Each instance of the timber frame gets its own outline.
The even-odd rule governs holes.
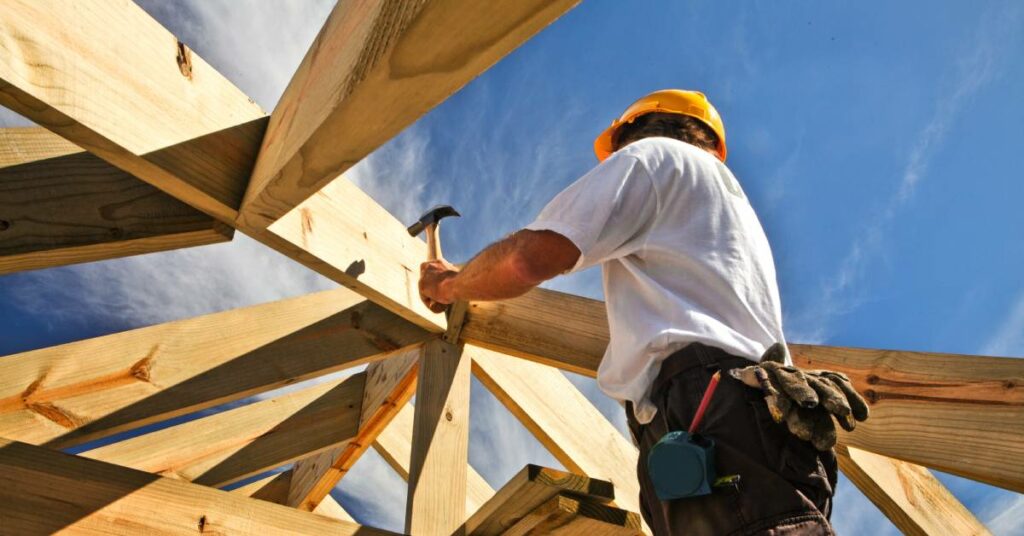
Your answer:
[[[340,284],[336,290],[0,357],[0,533],[39,534],[65,530],[98,534],[115,523],[134,531],[172,534],[211,530],[234,533],[387,534],[355,523],[328,493],[368,448],[373,447],[410,483],[405,532],[418,535],[473,533],[480,519],[514,508],[496,499],[529,492],[527,480],[498,495],[467,463],[470,375],[478,378],[569,471],[612,484],[597,506],[550,492],[536,497],[513,533],[578,514],[580,528],[618,511],[637,524],[636,450],[560,372],[594,375],[609,339],[604,303],[544,289],[504,302],[470,304],[463,324],[450,326],[417,299],[418,264],[426,258],[426,245],[341,174],[572,7],[579,0],[451,1],[441,2],[340,0],[270,116],[146,13],[127,0],[7,0],[0,14],[0,103],[45,128],[0,130],[0,274],[227,241],[238,230]],[[1024,360],[794,344],[797,365],[846,372],[872,405],[872,419],[840,438],[840,468],[906,534],[988,532],[930,473],[928,467],[1024,493]],[[57,451],[359,365],[367,370],[72,455]],[[228,492],[215,489],[291,464],[290,468]]]

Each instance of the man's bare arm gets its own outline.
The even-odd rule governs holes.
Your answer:
[[[431,303],[446,304],[458,301],[486,301],[507,299],[521,295],[543,282],[567,271],[575,265],[581,253],[569,239],[553,231],[539,231],[521,230],[486,248],[470,261],[461,271],[456,272],[448,265],[439,261],[424,263],[421,267],[420,292],[426,304],[433,309],[444,309]]]

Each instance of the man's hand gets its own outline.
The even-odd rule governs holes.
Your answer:
[[[444,311],[448,305],[456,301],[451,292],[451,284],[445,284],[459,273],[455,267],[442,259],[422,263],[419,284],[420,297],[423,302],[432,312],[439,313]]]

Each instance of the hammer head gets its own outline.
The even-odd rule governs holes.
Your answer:
[[[461,216],[454,208],[448,205],[437,205],[426,212],[420,217],[418,221],[408,227],[407,230],[411,236],[417,236],[429,225],[436,224],[443,218],[451,216]]]

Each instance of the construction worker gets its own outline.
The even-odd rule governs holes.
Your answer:
[[[662,90],[634,102],[593,144],[600,164],[555,197],[532,224],[483,250],[459,271],[441,260],[422,264],[420,290],[424,303],[437,313],[455,301],[501,300],[515,297],[560,274],[601,264],[611,339],[598,371],[598,382],[604,393],[625,403],[629,427],[640,450],[638,468],[643,516],[656,535],[833,534],[828,518],[836,482],[835,431],[832,415],[847,429],[867,417],[867,408],[842,374],[800,371],[788,365],[774,261],[766,236],[738,181],[725,165],[727,150],[723,121],[706,97],[696,91]],[[732,478],[704,496],[659,500],[646,459],[653,445],[670,431],[687,429],[714,371],[724,372],[702,422],[701,434],[714,440],[715,471]]]

